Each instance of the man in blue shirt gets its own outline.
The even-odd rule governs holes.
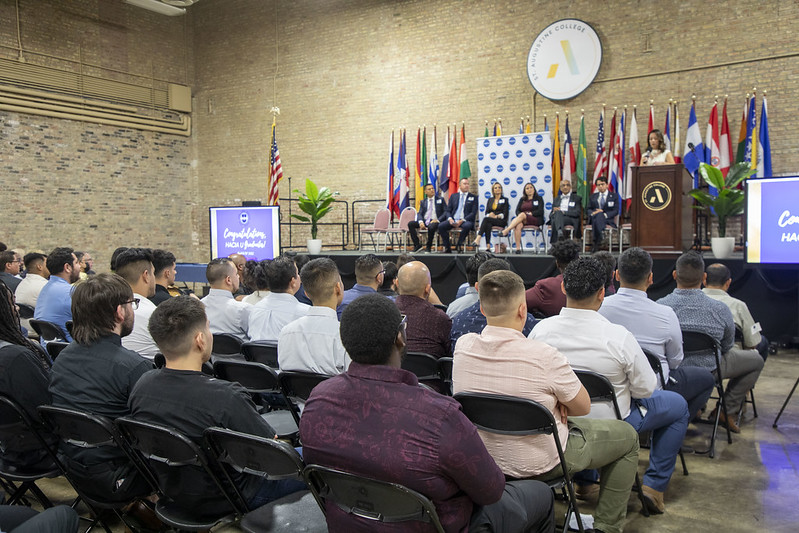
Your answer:
[[[345,291],[343,297],[342,303],[337,307],[337,313],[339,321],[345,308],[353,301],[360,296],[367,294],[376,293],[378,288],[382,285],[384,276],[384,271],[382,262],[375,254],[365,254],[357,259],[355,263],[355,271],[356,283],[352,288]]]
[[[37,300],[34,316],[35,320],[44,320],[58,325],[66,335],[66,339],[71,342],[72,338],[66,328],[66,322],[72,320],[71,297],[73,288],[71,284],[75,283],[80,278],[81,266],[72,248],[61,247],[53,249],[47,258],[46,265],[51,274],[48,282],[41,291]]]

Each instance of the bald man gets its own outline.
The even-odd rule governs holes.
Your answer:
[[[253,293],[252,289],[246,286],[243,275],[247,259],[242,254],[234,253],[227,256],[233,263],[236,268],[236,270],[239,280],[239,286],[234,294],[234,298],[238,301],[242,301],[244,297]]]
[[[435,307],[428,300],[432,289],[430,272],[424,264],[418,261],[405,264],[400,268],[397,279],[398,291],[399,295],[396,299],[396,304],[400,311],[407,316],[407,351],[412,352],[421,352],[430,354],[437,358],[450,356],[450,333],[452,322],[445,312]]]

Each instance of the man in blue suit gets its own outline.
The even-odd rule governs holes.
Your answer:
[[[614,218],[620,214],[620,203],[619,196],[616,192],[608,191],[607,177],[601,176],[596,181],[597,192],[590,196],[589,205],[587,212],[593,231],[593,236],[592,253],[598,251],[602,240],[604,230],[607,224],[615,229],[617,226]]]
[[[457,245],[457,249],[461,247],[471,231],[474,227],[478,208],[478,201],[476,195],[469,193],[469,181],[465,178],[461,178],[459,185],[459,192],[451,195],[445,215],[446,219],[440,223],[438,230],[444,245],[444,253],[451,253],[451,247],[449,233],[450,229],[460,229],[460,234]]]
[[[409,222],[408,227],[409,231],[414,247],[414,253],[422,249],[417,232],[417,230],[427,230],[426,252],[430,252],[435,234],[438,229],[440,222],[446,218],[447,206],[444,199],[436,196],[435,189],[432,184],[427,184],[424,189],[425,198],[421,200],[416,220]]]

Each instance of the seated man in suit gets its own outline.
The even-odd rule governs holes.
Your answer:
[[[593,235],[591,252],[599,251],[603,235],[606,226],[617,227],[615,219],[620,213],[620,199],[617,193],[608,190],[607,177],[601,176],[595,181],[597,192],[590,196],[589,206],[586,211],[589,216],[589,221],[592,227]]]
[[[360,297],[345,309],[341,322],[341,340],[353,360],[348,371],[315,386],[305,407],[300,424],[304,461],[376,479],[401,484],[426,496],[432,500],[445,531],[544,532],[554,531],[551,489],[536,481],[514,481],[508,483],[481,441],[474,425],[465,417],[457,401],[421,387],[415,375],[401,368],[401,361],[407,350],[405,324],[397,307],[384,296],[372,294]],[[326,515],[330,531],[372,532],[376,530],[375,522],[344,511],[334,504],[327,504]],[[431,531],[430,526],[415,521],[378,528],[399,531]]]
[[[461,247],[474,227],[478,209],[478,201],[476,195],[469,193],[469,180],[465,178],[461,178],[459,185],[459,192],[451,195],[445,215],[446,219],[440,223],[438,230],[444,246],[444,253],[451,253],[451,248],[449,232],[453,229],[459,229],[460,233],[457,245],[457,249]]]
[[[563,240],[553,245],[551,249],[559,274],[556,276],[540,279],[529,289],[525,293],[528,311],[540,313],[547,317],[557,315],[566,304],[566,295],[562,292],[563,271],[569,263],[579,258],[579,246],[574,240]]]
[[[579,225],[582,211],[581,197],[571,190],[571,181],[565,180],[560,183],[560,192],[553,202],[550,216],[551,230],[551,243],[553,244],[557,242],[563,231],[563,238],[567,237],[563,226],[570,225],[577,229]]]
[[[46,266],[51,275],[47,283],[40,292],[35,310],[34,319],[48,321],[59,326],[66,335],[66,340],[72,342],[72,337],[66,329],[66,322],[73,319],[71,306],[72,300],[73,283],[78,281],[81,270],[80,264],[72,248],[54,248],[47,257]]]
[[[410,235],[414,246],[414,252],[418,252],[422,249],[417,232],[417,230],[427,230],[427,240],[425,248],[427,252],[431,251],[433,240],[440,223],[443,219],[447,210],[445,200],[436,195],[434,186],[429,184],[424,187],[425,198],[421,200],[416,220],[409,222],[408,226]]]

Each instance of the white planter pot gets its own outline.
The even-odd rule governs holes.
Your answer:
[[[735,243],[735,237],[713,237],[711,240],[711,247],[714,257],[718,259],[723,259],[730,258],[733,254]]]
[[[316,255],[320,254],[322,247],[322,239],[307,239],[307,245],[308,253],[312,255]]]

